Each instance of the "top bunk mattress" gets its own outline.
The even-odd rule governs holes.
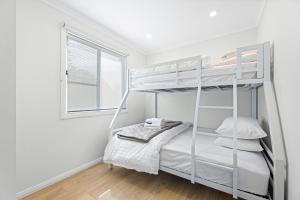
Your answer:
[[[222,168],[206,164],[205,162],[210,162],[216,164],[232,167],[233,153],[231,149],[215,145],[214,142],[217,137],[211,136],[207,136],[198,134],[196,137],[196,176],[220,184],[232,187],[232,171]],[[256,152],[238,151],[238,189],[248,192],[264,196],[267,195],[268,185],[270,174],[267,164],[261,152]],[[191,128],[172,139],[169,143],[162,147],[160,154],[160,166],[166,167],[175,170],[188,174],[191,174],[191,153],[190,151],[192,132]]]

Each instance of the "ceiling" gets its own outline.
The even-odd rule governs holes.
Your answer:
[[[83,0],[56,0],[68,7],[107,27],[130,41],[143,50],[147,55],[156,52],[214,38],[220,36],[256,27],[263,9],[265,0]],[[209,13],[214,10],[218,13],[215,17],[210,17]],[[147,34],[151,34],[152,38],[147,38]]]

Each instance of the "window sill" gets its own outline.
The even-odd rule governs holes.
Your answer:
[[[112,110],[108,110],[96,111],[91,111],[73,112],[66,112],[61,114],[61,119],[68,119],[77,118],[94,117],[106,115],[114,115],[116,113],[116,109]],[[126,109],[121,110],[120,114],[128,113],[127,107]]]

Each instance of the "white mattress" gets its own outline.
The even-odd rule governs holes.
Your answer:
[[[213,166],[199,162],[199,160],[221,164],[227,166],[232,166],[232,149],[221,147],[214,144],[216,137],[212,136],[197,135],[196,140],[196,176],[221,184],[232,187],[232,171]],[[238,189],[263,196],[267,194],[268,184],[270,173],[266,162],[261,153],[254,152],[238,151]],[[190,174],[191,170],[191,160],[190,150],[192,129],[188,129],[188,130],[177,136],[164,146],[162,148],[160,154],[160,165],[171,169]]]
[[[171,85],[175,83],[177,77],[179,78],[179,82],[176,82],[176,84],[198,84],[198,78],[197,65],[185,65],[180,67],[172,65],[167,66],[149,68],[137,70],[133,70],[131,73],[131,87],[155,86],[163,84],[166,85]],[[218,66],[206,68],[202,68],[202,82],[224,82],[233,80],[233,75],[227,73],[232,72],[236,69],[235,63],[230,65]],[[257,62],[250,62],[242,65],[240,69],[242,73],[242,79],[247,79],[256,78]],[[210,75],[212,74],[219,74],[217,75]]]

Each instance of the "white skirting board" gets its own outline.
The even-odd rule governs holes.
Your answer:
[[[36,185],[30,187],[24,190],[17,193],[16,196],[17,199],[21,199],[31,194],[47,187],[56,183],[73,175],[84,170],[97,164],[102,162],[103,161],[103,157],[101,157],[89,162],[81,165],[75,168],[65,172],[61,174],[44,181]]]

